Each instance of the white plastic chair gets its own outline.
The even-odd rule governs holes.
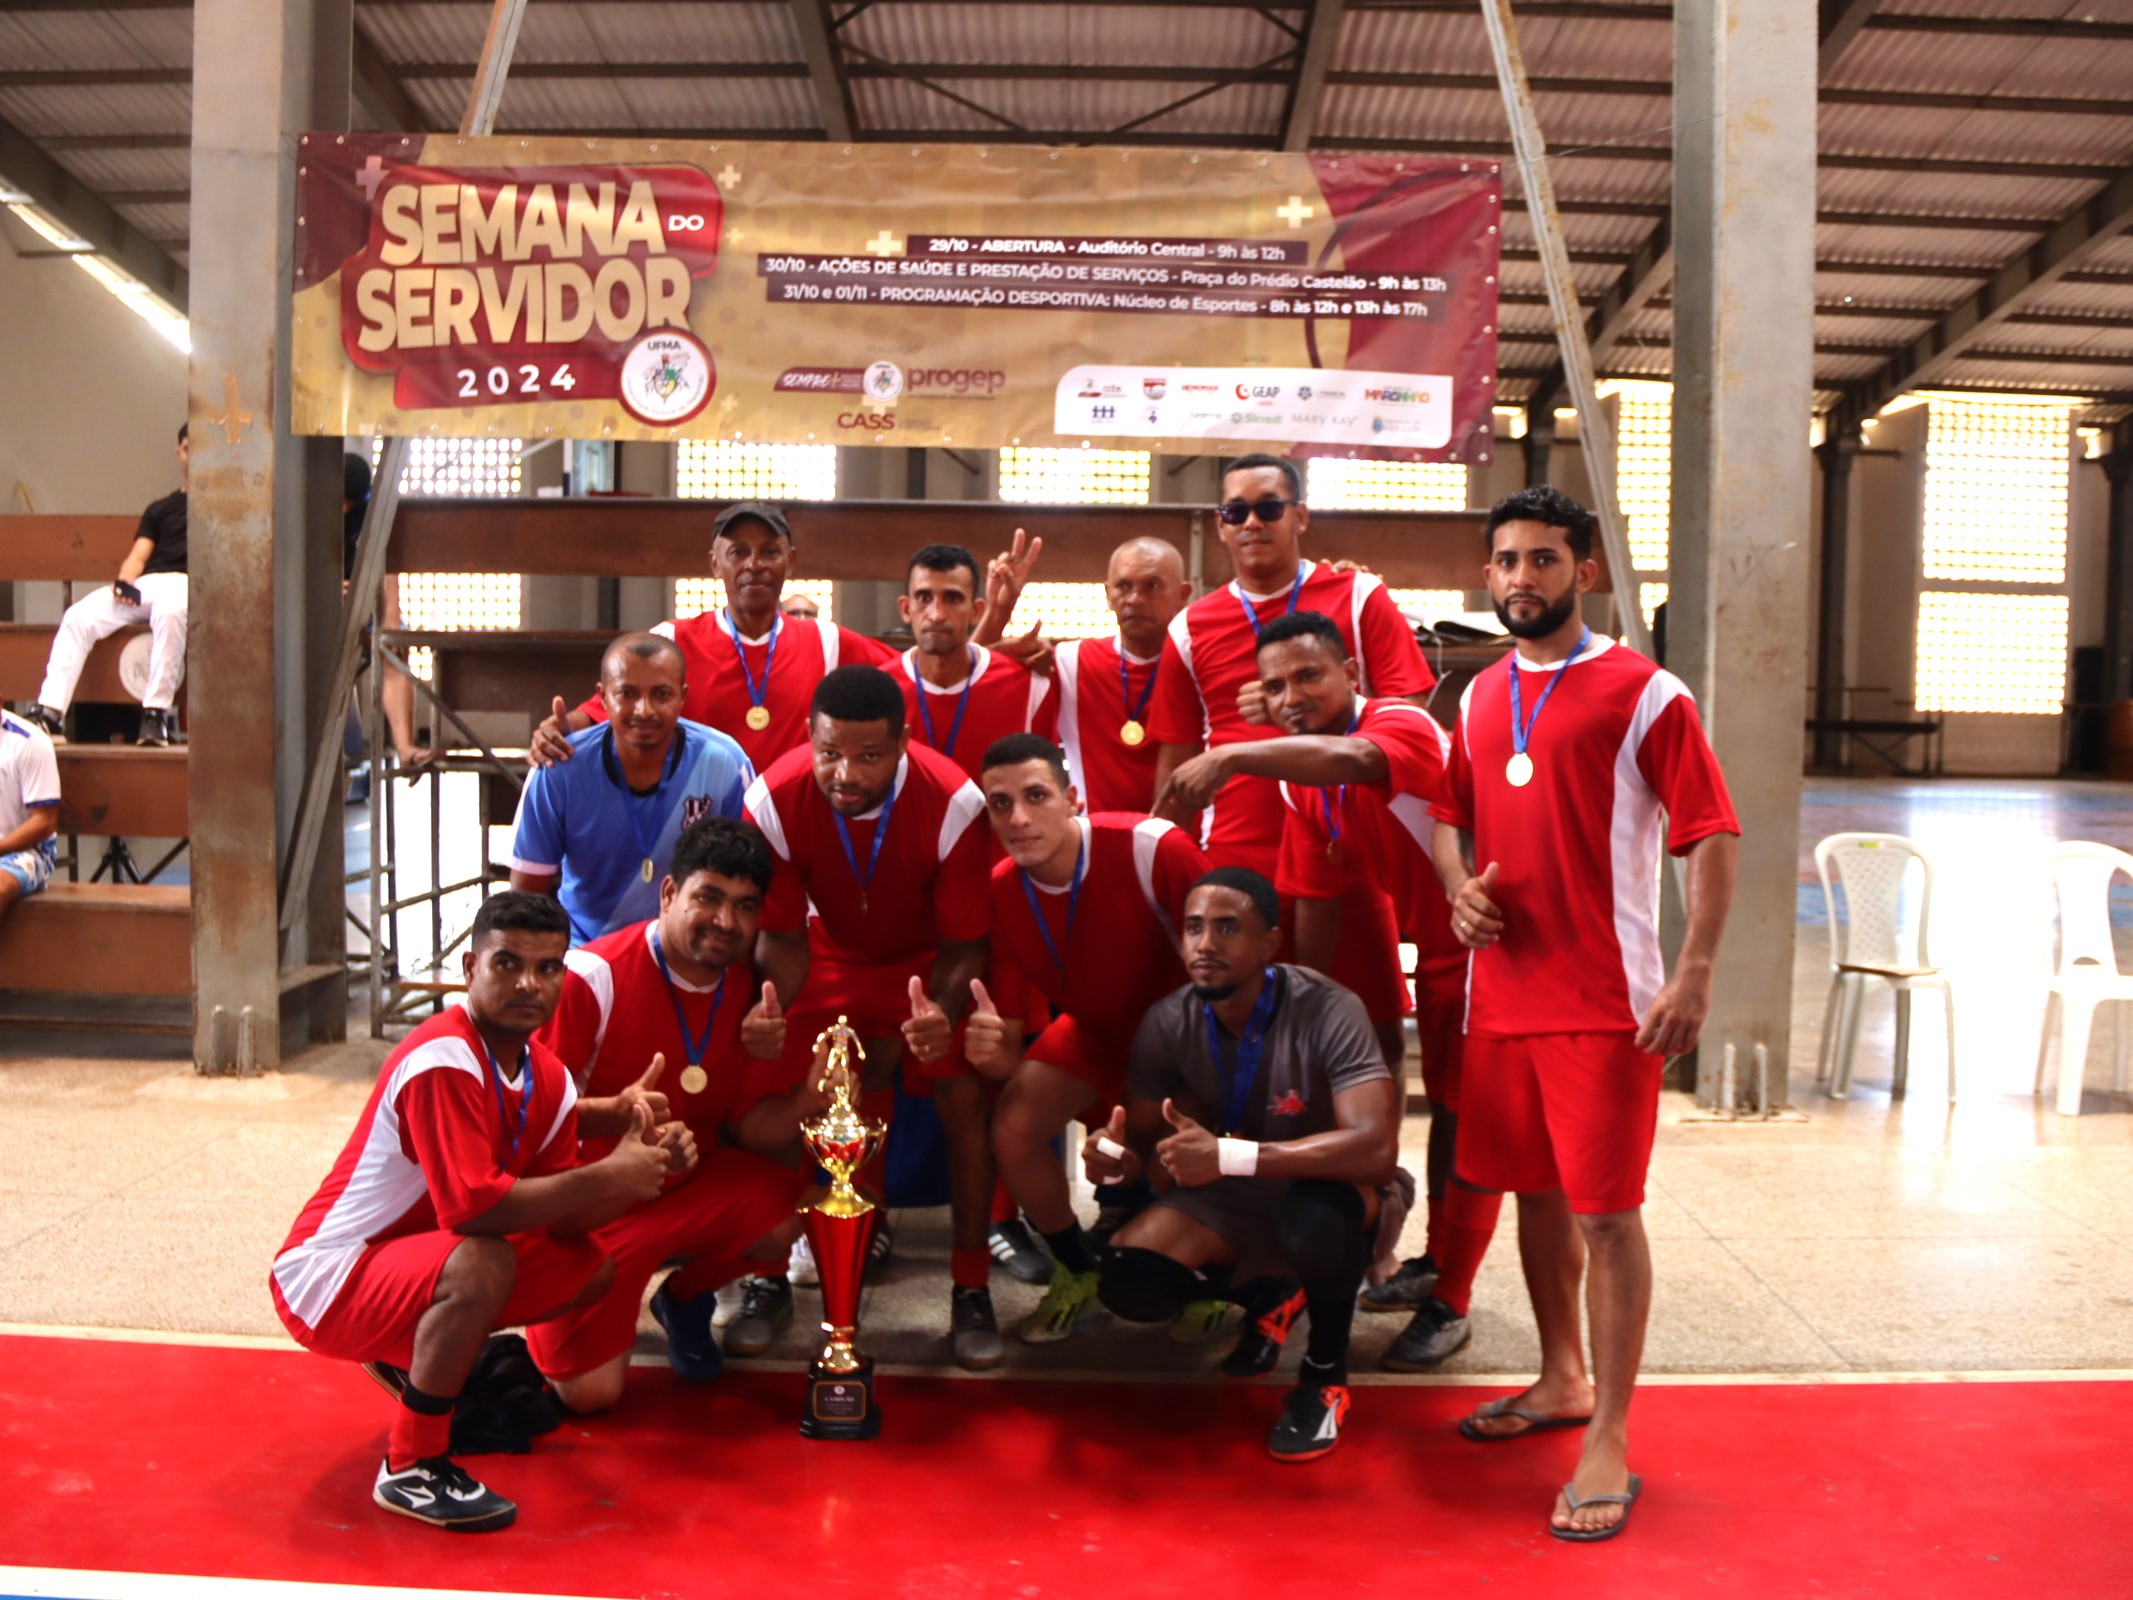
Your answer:
[[[1839,833],[1821,840],[1814,853],[1831,931],[1832,977],[1824,1019],[1816,1082],[1828,1081],[1831,1098],[1847,1099],[1852,1081],[1854,1047],[1861,1024],[1867,979],[1886,981],[1894,991],[1897,1018],[1891,1096],[1901,1099],[1906,1091],[1912,992],[1921,988],[1939,990],[1946,1012],[1949,1102],[1956,1097],[1955,1020],[1952,987],[1928,954],[1927,939],[1934,869],[1930,857],[1915,842],[1895,834]],[[1921,868],[1921,887],[1916,916],[1907,922],[1901,915],[1902,890],[1913,861]],[[1847,916],[1840,922],[1832,878],[1844,887]]]
[[[2060,954],[2056,973],[2051,982],[2040,1043],[2035,1093],[2041,1094],[2055,1036],[2058,1042],[2059,1077],[2057,1111],[2072,1117],[2080,1112],[2087,1049],[2097,1006],[2114,1002],[2133,1002],[2133,976],[2119,973],[2107,908],[2110,886],[2117,873],[2133,877],[2133,855],[2098,843],[2068,842],[2054,853],[2052,869],[2060,916]],[[2114,1086],[2122,1094],[2128,1086],[2130,1022],[2122,1005],[2114,1014]]]

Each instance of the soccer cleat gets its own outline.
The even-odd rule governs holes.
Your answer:
[[[1249,1324],[1220,1368],[1224,1376],[1239,1379],[1257,1378],[1271,1372],[1278,1365],[1287,1337],[1305,1306],[1305,1295],[1299,1288]]]
[[[782,1278],[755,1276],[744,1280],[745,1289],[740,1311],[725,1331],[724,1349],[728,1355],[739,1357],[757,1356],[766,1352],[779,1332],[794,1321],[793,1291],[789,1281]]]
[[[21,713],[22,719],[33,724],[45,732],[55,745],[66,744],[63,715],[40,703],[33,702]]]
[[[957,1364],[965,1370],[982,1371],[997,1367],[1004,1358],[1004,1343],[1001,1338],[990,1294],[986,1288],[955,1286],[952,1291],[951,1322],[952,1353]]]
[[[706,1382],[716,1379],[723,1369],[723,1356],[710,1328],[716,1297],[706,1293],[685,1301],[674,1297],[664,1281],[649,1303],[652,1315],[667,1334],[669,1365],[680,1377],[691,1382]]]
[[[1242,1314],[1241,1308],[1228,1301],[1216,1298],[1189,1302],[1172,1320],[1168,1332],[1172,1342],[1188,1345],[1204,1343],[1226,1332]]]
[[[420,1461],[396,1473],[387,1461],[382,1464],[372,1492],[375,1503],[382,1508],[447,1531],[464,1532],[494,1531],[510,1526],[517,1514],[517,1505],[481,1484],[445,1455]]]
[[[1431,1296],[1423,1301],[1410,1323],[1385,1351],[1381,1359],[1383,1368],[1397,1372],[1416,1372],[1430,1369],[1460,1350],[1471,1340],[1470,1319],[1459,1314],[1443,1301]]]
[[[1059,1342],[1069,1337],[1081,1323],[1094,1319],[1100,1309],[1097,1298],[1100,1275],[1097,1271],[1075,1274],[1062,1264],[1054,1263],[1049,1288],[1037,1307],[1020,1325],[1020,1336],[1025,1342],[1036,1344]]]
[[[165,747],[178,743],[178,727],[175,712],[165,709],[144,708],[141,713],[135,745],[147,747]]]
[[[1351,1406],[1351,1391],[1344,1385],[1305,1383],[1297,1385],[1271,1432],[1266,1446],[1270,1455],[1283,1463],[1298,1464],[1318,1459],[1329,1453],[1337,1444],[1341,1427]]]
[[[360,1369],[396,1401],[402,1397],[409,1380],[409,1375],[406,1369],[381,1361],[360,1363]]]
[[[1024,1221],[1018,1217],[993,1225],[987,1238],[991,1256],[1020,1282],[1035,1285],[1050,1283],[1053,1273],[1053,1263],[1049,1254]]]
[[[1367,1312],[1404,1312],[1422,1304],[1434,1287],[1440,1272],[1432,1257],[1426,1254],[1403,1260],[1394,1276],[1382,1283],[1366,1287],[1358,1297],[1358,1309]]]

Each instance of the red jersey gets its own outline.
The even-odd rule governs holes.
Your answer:
[[[1317,611],[1334,621],[1359,669],[1361,691],[1367,696],[1405,697],[1426,692],[1435,684],[1410,627],[1376,576],[1303,561],[1294,590],[1265,596],[1248,593],[1234,581],[1199,599],[1172,619],[1151,711],[1151,734],[1158,742],[1209,747],[1278,736],[1279,728],[1245,722],[1235,704],[1240,686],[1257,678],[1256,646],[1259,627],[1293,610]],[[1227,783],[1202,818],[1202,840],[1217,865],[1245,865],[1261,870],[1276,857],[1282,830],[1282,800],[1273,781],[1240,776]]]
[[[652,631],[675,640],[686,665],[686,693],[681,716],[725,732],[739,744],[759,773],[788,750],[807,744],[809,711],[814,688],[825,674],[841,665],[889,666],[895,652],[876,640],[819,619],[778,618],[769,635],[754,639],[738,637],[724,607],[689,619],[661,622]],[[598,721],[606,720],[604,707],[596,694],[576,708]],[[762,729],[750,727],[747,713],[760,702],[770,718]]]
[[[992,872],[989,987],[1002,1016],[1021,1016],[1032,1037],[1045,1018],[1037,1002],[1047,1001],[1122,1054],[1130,1049],[1135,1031],[1149,1008],[1186,981],[1179,945],[1185,899],[1192,885],[1209,869],[1206,858],[1189,836],[1166,821],[1124,814],[1101,814],[1077,819],[1084,840],[1079,905],[1070,886],[1055,889],[1030,881],[1011,860],[1001,860]]]
[[[1390,893],[1401,933],[1419,947],[1418,980],[1438,994],[1464,989],[1468,953],[1452,933],[1449,903],[1433,865],[1430,848],[1433,824],[1427,808],[1444,797],[1450,738],[1433,716],[1408,701],[1356,699],[1354,736],[1375,744],[1386,756],[1389,776],[1384,784],[1327,788],[1280,783],[1288,812],[1276,885],[1281,894],[1306,899],[1331,899],[1360,883],[1374,882]]]
[[[760,925],[768,932],[792,932],[806,925],[814,951],[831,959],[873,965],[904,961],[937,949],[942,942],[984,939],[988,925],[987,885],[991,836],[979,791],[953,764],[914,742],[899,763],[889,801],[860,818],[845,819],[851,855],[839,833],[836,817],[814,776],[811,747],[790,751],[756,779],[746,798],[746,815],[763,831],[774,853],[774,875]]]
[[[316,1328],[370,1244],[411,1234],[457,1229],[496,1206],[520,1177],[563,1171],[576,1164],[576,1088],[565,1066],[540,1042],[531,1043],[517,1083],[500,1082],[464,1006],[454,1006],[422,1023],[387,1056],[370,1099],[329,1175],[302,1211],[271,1268],[283,1304],[305,1327]]]
[[[921,681],[916,647],[902,653],[890,671],[904,693],[912,746],[924,746],[947,757],[974,781],[979,775],[984,754],[993,742],[1008,734],[1028,731],[1054,738],[1058,703],[1052,679],[1032,673],[1020,663],[982,645],[970,645],[971,670],[959,683],[943,689]]]
[[[767,1095],[789,1087],[775,1062],[751,1062],[740,1043],[740,1024],[760,993],[748,962],[735,961],[720,984],[703,989],[678,976],[663,975],[652,945],[657,920],[624,927],[567,953],[568,971],[556,1012],[536,1037],[566,1065],[583,1095],[609,1098],[641,1079],[655,1053],[664,1056],[666,1067],[654,1088],[668,1097],[672,1115],[703,1137],[712,1136]],[[683,1077],[692,1062],[706,1070],[706,1087],[692,1093]],[[691,1041],[709,1041],[692,1052]]]
[[[1492,897],[1505,913],[1504,934],[1472,959],[1467,1032],[1505,1036],[1633,1030],[1665,982],[1657,925],[1662,841],[1677,856],[1710,834],[1741,831],[1687,686],[1651,661],[1607,638],[1589,641],[1568,663],[1514,669],[1515,654],[1477,674],[1464,695],[1443,797],[1432,814],[1473,834],[1476,868],[1499,864]],[[1519,669],[1524,714],[1530,721],[1531,781],[1514,786],[1506,772],[1514,749],[1509,674]],[[1537,699],[1553,680],[1557,687],[1536,716]]]
[[[1117,638],[1094,638],[1060,643],[1054,653],[1053,678],[1058,687],[1058,734],[1085,812],[1149,812],[1155,797],[1158,742],[1148,731],[1153,687],[1159,676],[1160,655],[1144,660],[1129,654]],[[1144,738],[1137,746],[1126,743],[1121,731],[1129,720],[1140,722]]]

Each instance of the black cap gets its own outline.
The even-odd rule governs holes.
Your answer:
[[[724,534],[733,523],[742,520],[755,520],[761,522],[790,543],[792,536],[790,527],[782,511],[771,503],[750,500],[733,503],[719,513],[714,523],[714,537]]]

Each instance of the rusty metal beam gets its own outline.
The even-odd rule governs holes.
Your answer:
[[[1314,138],[1330,70],[1336,52],[1345,11],[1345,0],[1312,0],[1284,118],[1281,148],[1292,153],[1310,150]]]
[[[825,138],[839,142],[852,141],[856,125],[845,64],[836,37],[837,25],[825,0],[790,0],[789,10],[802,52],[801,75],[810,79]]]
[[[406,69],[395,69],[377,48],[358,17],[352,31],[351,86],[355,104],[378,131],[401,132],[431,132],[431,122],[404,87],[400,75]],[[471,65],[461,75],[472,75]]]
[[[1818,22],[1818,73],[1826,78],[1857,35],[1868,25],[1881,0],[1820,0]]]

